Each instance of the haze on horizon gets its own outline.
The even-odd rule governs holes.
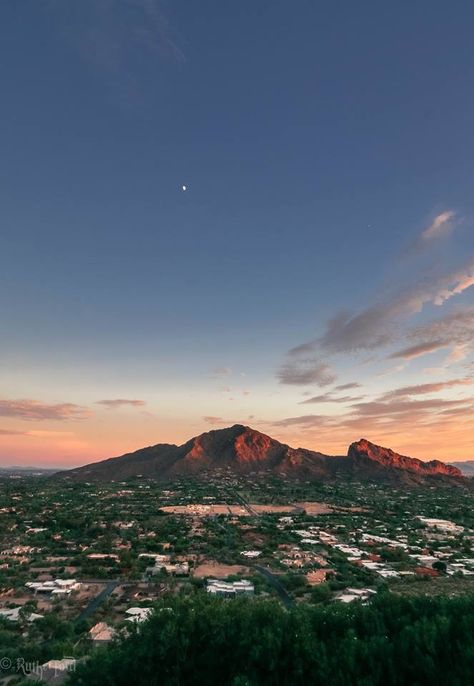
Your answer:
[[[75,466],[160,442],[180,443],[203,431],[237,423],[249,425],[291,445],[342,455],[361,436],[415,458],[451,460],[474,459],[474,90],[473,5],[464,0],[452,7],[436,0],[408,4],[344,3],[343,7],[281,1],[228,3],[145,0],[7,2],[0,5],[1,143],[0,351],[2,386],[0,394],[0,465]]]

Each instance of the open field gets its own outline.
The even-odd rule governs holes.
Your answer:
[[[249,568],[242,565],[226,565],[211,561],[206,561],[196,567],[193,574],[196,577],[201,578],[210,577],[221,578],[221,579],[231,575],[245,574],[249,572]]]

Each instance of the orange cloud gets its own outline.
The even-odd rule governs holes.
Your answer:
[[[75,420],[84,419],[89,417],[93,414],[90,409],[71,403],[47,404],[39,401],[26,399],[14,400],[8,400],[4,399],[0,401],[0,416],[9,417],[14,417],[25,420]]]

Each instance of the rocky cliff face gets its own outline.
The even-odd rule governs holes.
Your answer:
[[[362,460],[370,460],[385,467],[414,472],[421,475],[438,475],[458,477],[462,476],[461,471],[457,468],[437,460],[433,460],[428,462],[424,462],[418,459],[401,455],[388,448],[378,446],[365,439],[362,439],[357,442],[351,444],[348,451],[348,457],[356,463]]]

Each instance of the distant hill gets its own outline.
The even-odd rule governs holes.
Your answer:
[[[402,483],[420,483],[427,479],[466,481],[457,468],[438,461],[424,462],[420,460],[400,455],[387,448],[383,448],[363,439],[350,445],[347,456],[330,456],[303,448],[293,448],[249,427],[240,424],[227,428],[209,431],[193,438],[183,445],[159,444],[120,456],[59,473],[59,476],[70,479],[88,481],[117,481],[140,475],[152,478],[163,479],[180,475],[196,475],[222,468],[228,468],[238,473],[265,471],[326,481],[341,478],[377,479]]]
[[[465,476],[474,477],[474,460],[468,460],[466,461],[451,462],[450,464],[459,469]]]

